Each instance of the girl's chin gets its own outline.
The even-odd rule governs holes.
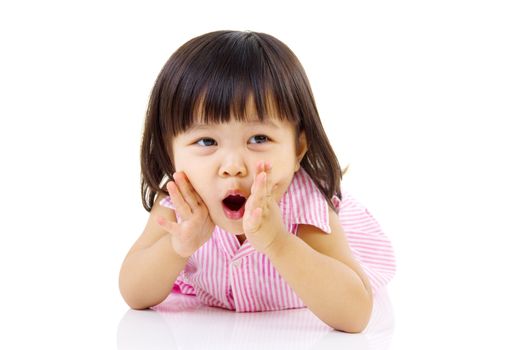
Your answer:
[[[242,235],[244,234],[243,229],[242,220],[238,220],[237,222],[226,222],[223,220],[224,222],[220,223],[216,223],[219,227],[226,231],[235,235]]]
[[[236,219],[236,220],[228,218],[223,211],[219,211],[221,212],[210,213],[212,219],[215,225],[228,232],[232,234],[239,235],[244,234],[243,229],[243,218]]]

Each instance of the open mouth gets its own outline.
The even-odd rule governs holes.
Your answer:
[[[246,200],[246,198],[240,195],[228,195],[222,202],[225,215],[230,219],[237,220],[243,217],[244,213],[244,207]]]

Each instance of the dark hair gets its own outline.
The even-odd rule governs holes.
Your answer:
[[[149,213],[152,208],[156,193],[162,192],[169,195],[162,181],[165,176],[171,178],[175,170],[172,158],[172,138],[190,127],[196,119],[198,109],[202,112],[200,116],[205,123],[215,123],[228,122],[233,116],[237,120],[245,120],[246,101],[252,98],[260,121],[271,115],[270,107],[279,114],[275,117],[290,121],[296,126],[297,136],[304,130],[308,149],[300,164],[314,181],[326,198],[331,208],[336,210],[331,200],[334,194],[341,198],[340,184],[342,175],[338,160],[323,129],[308,79],[301,64],[293,52],[283,43],[269,34],[246,31],[215,31],[198,36],[183,44],[167,61],[158,76],[151,93],[143,133],[141,149],[141,189],[143,206]]]

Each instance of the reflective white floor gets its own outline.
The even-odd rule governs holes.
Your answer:
[[[223,309],[204,306],[194,297],[172,294],[154,310],[141,311],[127,310],[119,324],[117,336],[118,350],[145,349],[296,349],[336,349],[340,348],[359,349],[389,349],[394,325],[392,306],[385,288],[376,294],[372,318],[366,330],[360,334],[350,334],[334,330],[322,322],[308,308],[268,312],[250,313],[238,313]]]

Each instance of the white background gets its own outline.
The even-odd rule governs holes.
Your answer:
[[[399,271],[389,288],[394,309],[395,325],[392,348],[420,346],[428,348],[508,347],[525,349],[528,343],[521,335],[527,328],[528,155],[528,12],[523,1],[389,1],[347,2],[228,1],[132,2],[20,1],[0,4],[0,136],[2,201],[0,214],[1,342],[17,349],[38,346],[115,349],[118,323],[129,308],[120,297],[117,280],[122,259],[143,228],[148,215],[141,205],[139,174],[139,149],[142,124],[149,94],[159,70],[174,50],[191,38],[209,31],[224,29],[263,31],[279,38],[297,54],[308,74],[323,122],[343,165],[351,165],[344,183],[380,222],[395,247]]]

